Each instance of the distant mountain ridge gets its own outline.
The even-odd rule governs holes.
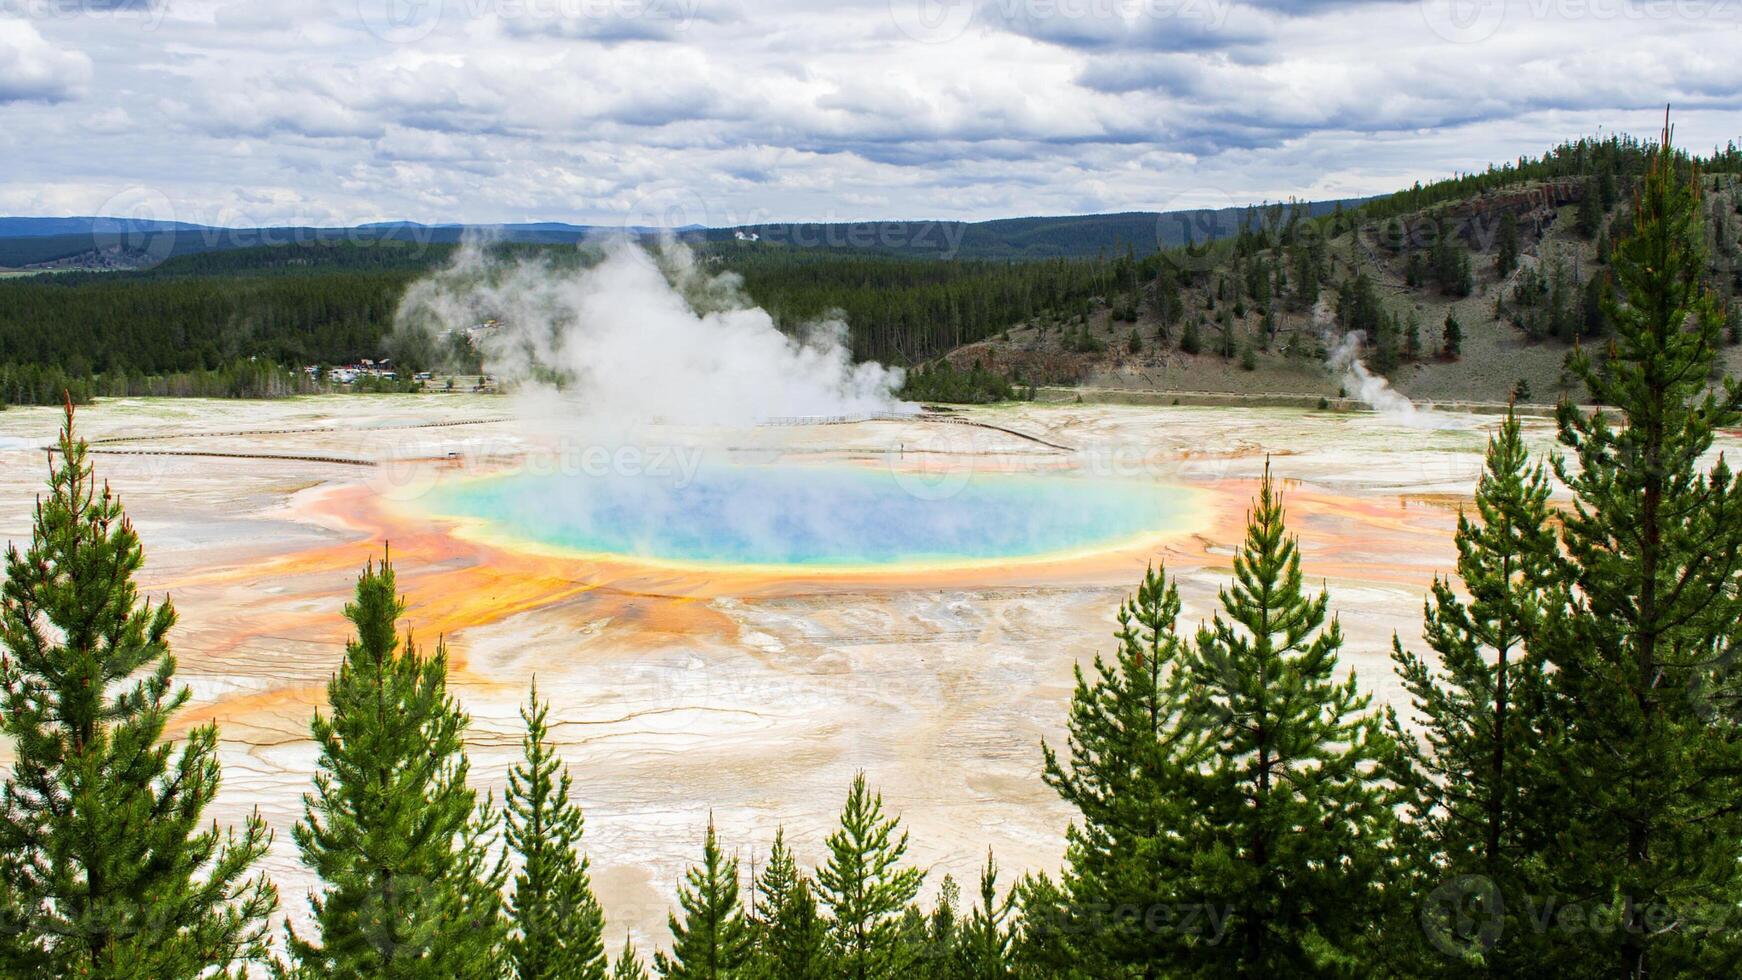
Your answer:
[[[0,216],[0,237],[43,237],[67,235],[90,235],[96,233],[101,225],[115,231],[123,223],[142,229],[157,230],[196,230],[203,227],[192,223],[141,219],[120,219],[97,216],[41,217],[12,216]]]
[[[564,231],[584,233],[599,227],[558,222],[538,222],[501,225],[468,225],[458,222],[430,224],[400,220],[364,223],[351,226],[287,226],[226,227],[187,222],[104,216],[37,217],[29,216],[0,216],[0,238],[177,231],[201,231],[217,234],[293,229],[302,231],[335,233],[352,230],[417,229],[443,230],[473,228],[502,228],[514,231]]]
[[[1260,205],[1215,209],[1005,218],[974,222],[927,220],[770,223],[711,228],[692,226],[675,229],[680,238],[710,242],[754,242],[762,245],[878,252],[895,255],[974,259],[1033,259],[1082,257],[1131,251],[1141,257],[1167,247],[1231,236]],[[511,243],[572,244],[600,234],[656,235],[662,230],[645,226],[584,225],[550,221],[481,225],[389,221],[337,227],[289,226],[230,228],[174,221],[93,216],[44,217],[0,216],[0,268],[62,267],[124,268],[197,252],[299,242],[377,240],[451,244],[476,231]],[[1359,203],[1358,199],[1287,204],[1309,217]]]
[[[807,247],[883,251],[896,254],[987,259],[1020,259],[1086,257],[1130,251],[1140,257],[1163,249],[1234,236],[1247,219],[1258,220],[1258,212],[1266,208],[1293,209],[1303,217],[1314,217],[1361,203],[1365,198],[1313,202],[1277,203],[1209,209],[1007,218],[975,222],[904,220],[828,223],[779,223],[706,230],[710,242],[754,233],[758,240]]]

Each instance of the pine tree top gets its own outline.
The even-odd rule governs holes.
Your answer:
[[[501,891],[507,874],[495,838],[499,817],[488,798],[481,801],[466,782],[468,766],[462,738],[469,720],[446,689],[446,646],[439,641],[433,655],[422,655],[408,633],[401,643],[396,622],[406,606],[396,591],[392,562],[367,563],[345,612],[356,631],[328,688],[329,713],[316,711],[310,729],[320,751],[313,792],[305,796],[305,815],[292,832],[304,862],[319,875],[327,889],[310,897],[321,942],[291,934],[290,950],[303,968],[326,974],[387,973],[407,962],[428,962],[430,970],[468,977],[489,975],[501,969],[503,931]]]
[[[572,778],[549,741],[549,702],[539,699],[536,678],[520,714],[526,727],[522,760],[510,768],[504,798],[504,836],[510,850],[521,859],[507,908],[515,928],[508,941],[508,953],[518,980],[601,980],[605,975],[604,916],[591,887],[588,860],[580,850],[585,825],[581,809],[572,802]]]
[[[613,963],[610,976],[612,980],[648,980],[648,973],[636,950],[632,940],[626,938],[623,949]]]
[[[1267,462],[1248,520],[1244,542],[1235,552],[1232,585],[1219,591],[1220,609],[1206,628],[1200,630],[1197,643],[1200,661],[1219,672],[1228,691],[1239,697],[1262,691],[1264,686],[1282,681],[1284,669],[1303,687],[1285,692],[1299,702],[1292,707],[1303,710],[1312,699],[1331,696],[1332,680],[1342,639],[1339,623],[1328,615],[1328,591],[1311,597],[1305,590],[1298,540],[1287,532],[1282,496],[1276,488]],[[1345,711],[1365,708],[1367,698],[1357,698],[1344,705]]]
[[[884,815],[882,794],[869,791],[864,772],[856,774],[840,819],[840,827],[825,841],[831,858],[816,874],[824,902],[838,919],[874,919],[898,912],[918,891],[924,872],[900,866],[908,846],[908,833],[899,830],[899,818]]]
[[[663,977],[710,980],[731,977],[749,961],[754,937],[740,901],[737,857],[728,858],[720,847],[711,813],[704,842],[702,863],[689,869],[677,895],[683,914],[681,921],[675,911],[667,917],[673,940],[671,954],[655,953],[655,972]]]
[[[1361,691],[1353,668],[1337,680],[1342,633],[1335,618],[1328,618],[1329,592],[1310,595],[1304,589],[1298,541],[1286,531],[1284,505],[1267,464],[1248,520],[1246,539],[1234,557],[1234,583],[1220,592],[1221,608],[1199,632],[1188,668],[1194,688],[1191,710],[1203,728],[1210,769],[1223,772],[1254,798],[1281,792],[1283,798],[1342,797],[1342,803],[1370,810],[1366,782],[1389,747],[1377,713],[1371,711],[1371,694]]]
[[[168,633],[175,621],[173,606],[141,599],[133,579],[143,564],[143,548],[117,497],[106,484],[98,487],[69,402],[56,450],[49,455],[49,493],[38,498],[28,548],[8,547],[0,612],[0,732],[13,744],[13,763],[0,796],[0,905],[10,932],[0,940],[0,966],[21,975],[80,975],[114,969],[142,976],[194,976],[266,961],[266,918],[276,909],[277,891],[262,877],[244,877],[270,844],[271,833],[256,813],[239,834],[201,823],[220,786],[216,725],[199,725],[182,738],[179,752],[164,738],[167,722],[189,700],[189,688],[175,685]]]

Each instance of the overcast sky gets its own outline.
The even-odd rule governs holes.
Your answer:
[[[122,214],[230,225],[343,224],[384,219],[725,225],[784,219],[964,218],[1160,209],[1372,194],[1541,149],[1562,138],[1609,130],[1654,134],[1665,101],[1676,104],[1680,142],[1700,150],[1742,135],[1742,0],[1439,0],[1367,3],[1332,0],[351,0],[0,0],[0,214]]]

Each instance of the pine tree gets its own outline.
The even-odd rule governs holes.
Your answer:
[[[172,604],[141,601],[133,580],[143,563],[143,549],[119,499],[105,484],[99,491],[68,401],[56,455],[50,459],[50,493],[37,501],[29,548],[8,547],[0,619],[1,732],[12,745],[12,766],[0,794],[0,972],[13,977],[201,977],[265,962],[268,920],[278,896],[264,877],[244,877],[268,847],[272,835],[256,813],[239,833],[199,825],[220,784],[216,726],[200,725],[186,735],[178,753],[164,738],[166,723],[191,697],[188,688],[174,686],[175,661],[166,637],[176,618]]]
[[[1498,242],[1495,261],[1495,270],[1502,279],[1509,276],[1518,265],[1520,246],[1516,215],[1509,211],[1501,216]]]
[[[1377,344],[1385,324],[1386,313],[1371,279],[1364,273],[1358,273],[1343,282],[1337,294],[1337,322],[1344,331],[1361,331],[1371,343]]]
[[[711,816],[704,843],[703,863],[687,871],[686,884],[679,887],[678,899],[685,916],[681,923],[674,912],[667,918],[673,938],[671,954],[655,953],[654,968],[658,976],[695,980],[725,980],[741,976],[751,960],[753,934],[740,903],[737,858],[727,859],[719,847]]]
[[[1318,302],[1324,270],[1322,240],[1293,248],[1293,258],[1295,265],[1295,291],[1293,302],[1297,310],[1310,310]]]
[[[1593,239],[1600,229],[1603,213],[1599,205],[1597,188],[1587,183],[1576,210],[1575,226],[1580,236],[1588,240]]]
[[[1461,325],[1454,313],[1448,311],[1444,324],[1442,335],[1442,355],[1449,360],[1456,360],[1461,356],[1462,334]]]
[[[1045,873],[1029,873],[1018,882],[1014,890],[1018,912],[1013,928],[1013,959],[1018,976],[1078,979],[1090,975],[1078,967],[1080,962],[1066,942],[1073,934],[1069,924],[1069,896]]]
[[[1733,931],[1665,926],[1734,907],[1742,890],[1739,864],[1742,732],[1738,730],[1736,657],[1742,611],[1742,491],[1722,457],[1708,469],[1703,461],[1716,429],[1742,424],[1742,387],[1727,379],[1716,391],[1707,387],[1720,343],[1723,313],[1702,278],[1706,269],[1698,173],[1680,177],[1667,126],[1635,196],[1631,234],[1617,242],[1612,258],[1618,297],[1608,308],[1614,339],[1601,365],[1579,350],[1569,362],[1599,405],[1614,406],[1624,425],[1605,410],[1588,417],[1565,403],[1558,414],[1560,439],[1578,463],[1556,459],[1556,472],[1576,496],[1562,533],[1571,604],[1546,623],[1546,656],[1553,666],[1550,707],[1565,732],[1555,766],[1569,800],[1569,824],[1548,856],[1559,877],[1557,895],[1612,926],[1559,937],[1564,971],[1575,961],[1610,975],[1649,976],[1731,971],[1739,950]]]
[[[1455,296],[1467,296],[1474,288],[1469,254],[1457,240],[1455,231],[1446,230],[1439,234],[1430,248],[1430,264],[1435,283],[1444,294]]]
[[[497,978],[503,972],[505,931],[500,894],[507,873],[501,861],[491,862],[496,815],[466,784],[468,765],[461,738],[469,721],[446,690],[446,647],[439,643],[433,656],[420,656],[408,633],[402,646],[395,627],[406,606],[396,593],[394,567],[386,560],[367,566],[344,613],[357,630],[327,691],[331,714],[316,713],[310,727],[321,754],[313,793],[305,796],[305,817],[292,830],[305,864],[316,872],[326,887],[310,897],[319,939],[290,933],[288,947],[300,971],[308,976],[354,978]]]
[[[1583,337],[1592,338],[1604,336],[1608,331],[1608,325],[1605,307],[1611,301],[1607,295],[1608,289],[1608,280],[1599,274],[1588,281],[1582,291],[1580,332]]]
[[[1399,364],[1399,326],[1394,316],[1388,312],[1381,312],[1377,321],[1378,325],[1371,337],[1373,344],[1372,367],[1379,373],[1388,374],[1395,370]]]
[[[798,867],[790,849],[785,843],[783,829],[777,831],[767,865],[757,880],[756,923],[756,944],[753,975],[764,980],[824,980],[828,975],[826,926],[820,915],[810,880]]]
[[[1195,355],[1201,351],[1201,342],[1197,320],[1191,319],[1186,322],[1182,334],[1179,348],[1183,353]]]
[[[645,966],[638,955],[631,940],[626,939],[624,947],[612,965],[610,980],[650,980]]]
[[[1425,876],[1424,892],[1444,896],[1447,888],[1483,904],[1482,915],[1470,916],[1468,908],[1423,907],[1423,923],[1442,952],[1477,955],[1492,974],[1526,975],[1533,965],[1528,902],[1543,892],[1532,872],[1536,852],[1544,843],[1544,803],[1537,785],[1537,748],[1545,742],[1543,660],[1531,642],[1546,612],[1562,600],[1557,588],[1558,560],[1548,475],[1542,465],[1531,465],[1516,415],[1510,412],[1490,444],[1475,497],[1476,520],[1461,514],[1456,534],[1457,574],[1469,596],[1463,598],[1448,580],[1436,578],[1425,612],[1424,638],[1437,655],[1437,666],[1394,641],[1393,661],[1419,717],[1419,736],[1391,717],[1390,729],[1402,752],[1391,774],[1405,794],[1408,831],[1421,842],[1415,867]],[[1443,911],[1465,914],[1464,920],[1431,921],[1425,917]]]
[[[1335,680],[1342,635],[1336,620],[1325,626],[1329,597],[1304,593],[1298,544],[1286,532],[1283,507],[1267,465],[1243,543],[1234,560],[1234,586],[1220,593],[1221,611],[1200,631],[1186,668],[1206,754],[1196,820],[1187,826],[1184,845],[1194,856],[1195,891],[1206,906],[1226,908],[1228,936],[1221,943],[1187,947],[1196,972],[1215,976],[1314,976],[1350,972],[1362,963],[1364,937],[1380,906],[1378,888],[1392,825],[1389,796],[1379,786],[1375,769],[1393,750],[1352,670],[1343,682]]]
[[[1055,926],[1070,962],[1103,975],[1151,975],[1193,937],[1171,930],[1151,930],[1140,922],[1106,920],[1106,911],[1117,908],[1154,909],[1179,903],[1192,857],[1181,835],[1192,824],[1203,749],[1195,721],[1187,712],[1189,679],[1178,668],[1186,650],[1174,627],[1181,606],[1177,585],[1161,570],[1150,568],[1134,596],[1119,609],[1118,652],[1112,663],[1095,657],[1092,682],[1078,665],[1068,724],[1069,767],[1043,742],[1044,778],[1082,817],[1066,830],[1066,866],[1059,887],[1061,902],[1050,910],[1031,905],[1025,913],[1043,927]]]
[[[1160,321],[1159,336],[1165,337],[1167,327],[1177,321],[1184,311],[1184,305],[1181,299],[1178,274],[1171,264],[1164,262],[1159,266],[1156,276],[1154,290],[1157,317]]]
[[[508,906],[513,929],[506,947],[516,977],[522,980],[604,980],[607,967],[603,941],[604,915],[591,889],[587,859],[579,852],[584,830],[583,812],[571,801],[572,779],[549,743],[547,719],[549,703],[539,701],[535,682],[521,716],[526,726],[522,763],[509,770],[504,799],[506,842],[522,862]]]
[[[925,913],[916,905],[910,905],[903,911],[898,937],[905,966],[901,974],[904,980],[957,980],[961,933],[963,922],[959,909],[961,891],[953,877],[946,874],[940,883],[937,898],[930,913]]]
[[[952,976],[968,980],[1004,980],[1016,976],[1011,926],[1016,896],[1015,890],[1000,898],[997,888],[998,869],[992,854],[988,851],[987,861],[980,876],[979,900],[961,926],[955,952]]]
[[[817,873],[819,899],[829,913],[829,926],[837,976],[861,980],[901,977],[907,964],[899,929],[901,916],[922,885],[924,872],[900,866],[908,845],[906,832],[897,837],[898,818],[884,816],[881,796],[869,793],[863,772],[855,778],[840,819],[840,828],[826,840],[831,858]]]
[[[1404,276],[1406,285],[1412,288],[1421,286],[1425,280],[1426,274],[1425,266],[1422,254],[1419,250],[1411,250],[1406,261]]]

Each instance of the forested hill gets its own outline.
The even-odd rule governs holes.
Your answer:
[[[0,365],[31,365],[68,371],[75,377],[121,371],[150,375],[215,368],[252,356],[283,365],[336,364],[387,353],[416,355],[385,348],[399,298],[410,281],[447,261],[455,246],[387,241],[371,243],[316,243],[201,253],[174,258],[153,269],[130,272],[76,272],[0,279]],[[854,353],[863,358],[908,364],[985,336],[1010,324],[1111,291],[1115,279],[1128,279],[1134,262],[1123,255],[1104,259],[1060,259],[1030,262],[957,261],[801,249],[735,241],[704,247],[702,257],[711,269],[742,274],[750,296],[791,328],[842,311],[850,324]],[[525,256],[572,262],[576,254],[570,246],[506,245]]]
[[[975,222],[911,220],[834,223],[795,222],[681,230],[680,237],[695,244],[755,241],[769,245],[935,258],[990,259],[1086,258],[1129,251],[1141,257],[1165,248],[1234,235],[1249,208],[1226,207],[1219,209],[1017,218]],[[541,245],[571,245],[599,235],[622,233],[626,228],[543,222],[481,227],[390,222],[347,228],[296,227],[218,228],[176,222],[88,217],[50,218],[0,217],[0,269],[69,269],[116,270],[147,267],[167,259],[198,253],[289,245],[366,245],[380,240],[420,245],[452,245],[473,232],[500,242]],[[1316,216],[1357,201],[1294,204],[1303,215]],[[652,239],[654,230],[634,226],[626,230]]]
[[[1285,205],[1188,213],[1168,220],[1142,214],[1020,219],[964,225],[899,222],[691,233],[708,268],[740,274],[750,297],[787,329],[842,312],[856,357],[911,367],[946,356],[994,376],[993,397],[1012,383],[1076,382],[1206,390],[1337,392],[1323,362],[1321,308],[1334,309],[1338,327],[1366,334],[1369,365],[1423,397],[1500,398],[1524,381],[1545,394],[1557,385],[1562,348],[1600,336],[1608,249],[1628,227],[1631,189],[1643,167],[1645,143],[1614,137],[1565,143],[1547,153],[1350,205]],[[113,377],[223,370],[239,363],[337,364],[390,353],[411,369],[428,353],[387,349],[394,313],[408,283],[448,260],[460,230],[434,235],[421,226],[384,225],[371,236],[314,237],[241,248],[201,248],[145,269],[0,277],[0,368],[6,401],[56,399],[65,380],[88,379],[91,391],[111,391]],[[1737,221],[1742,215],[1742,153],[1733,145],[1680,163],[1706,173],[1713,281],[1728,304],[1742,294]],[[535,226],[495,248],[551,261],[575,261],[573,226]],[[30,240],[58,241],[66,229],[48,223]],[[205,240],[206,231],[164,227],[156,233]],[[1447,340],[1453,319],[1463,336],[1461,349]]]
[[[1648,154],[1648,144],[1615,137],[1563,144],[1543,155],[1404,190],[1322,218],[1299,219],[1280,208],[1259,210],[1231,239],[1136,260],[1129,280],[1115,275],[1113,291],[1053,311],[952,351],[923,377],[917,396],[955,401],[1005,397],[1016,381],[1130,391],[1209,391],[1246,395],[1286,394],[1304,402],[1346,394],[1351,382],[1328,355],[1338,337],[1360,335],[1359,355],[1370,371],[1386,375],[1393,387],[1418,400],[1544,403],[1589,397],[1566,364],[1573,349],[1602,350],[1611,333],[1610,312],[1616,296],[1611,255],[1633,231],[1633,202]],[[1723,370],[1742,372],[1742,158],[1733,144],[1703,157],[1677,156],[1683,180],[1699,171],[1706,280],[1728,322]]]
[[[1234,236],[1255,211],[1251,206],[1153,212],[1009,218],[979,222],[901,221],[761,224],[709,230],[701,235],[711,242],[754,241],[766,244],[838,251],[875,252],[901,256],[974,259],[1090,258],[1127,252],[1142,258],[1164,249]],[[1306,202],[1283,206],[1285,210],[1306,217],[1324,216],[1339,208],[1359,205],[1359,200]]]
[[[427,226],[408,223],[390,223],[347,228],[279,227],[245,228],[217,228],[91,218],[47,219],[0,218],[0,271],[126,271],[150,268],[166,260],[205,253],[263,248],[313,248],[344,245],[366,246],[382,242],[426,247],[456,244],[469,233],[480,233],[502,242],[548,245],[574,245],[593,232],[581,226],[528,225],[504,229],[472,229],[462,226]],[[35,228],[39,231],[7,233],[17,228]]]

